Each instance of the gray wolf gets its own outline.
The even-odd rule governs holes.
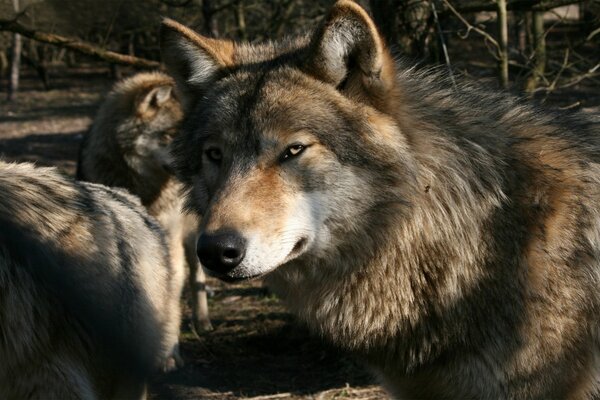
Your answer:
[[[50,168],[36,168],[31,164],[11,164],[0,161],[0,311],[0,399],[132,399],[145,397],[145,381],[160,367],[177,345],[180,317],[178,296],[172,296],[177,285],[164,237],[158,224],[149,216],[136,198],[121,190],[112,190],[101,185],[71,182]]]
[[[193,325],[197,332],[212,329],[208,314],[207,298],[204,272],[199,266],[196,250],[198,220],[196,216],[182,211],[181,183],[174,177],[170,167],[170,158],[168,147],[177,133],[177,128],[182,116],[180,103],[173,91],[174,82],[169,76],[158,72],[147,72],[138,74],[117,83],[101,106],[91,128],[85,136],[80,149],[77,174],[78,179],[126,189],[139,197],[149,213],[157,219],[166,233],[174,266],[178,267],[178,273],[182,286],[185,279],[185,264],[189,266],[189,283],[193,316]]]
[[[395,61],[367,13],[352,1],[338,1],[313,34],[280,42],[251,45],[206,38],[171,20],[164,21],[161,35],[163,58],[183,97],[185,117],[173,150],[177,172],[188,188],[189,206],[203,215],[197,253],[206,269],[228,281],[262,276],[311,329],[341,348],[357,355],[375,370],[393,396],[401,398],[582,399],[600,395],[600,138],[598,126],[578,114],[559,115],[547,113],[512,98],[465,82],[454,87],[435,71],[419,71]]]

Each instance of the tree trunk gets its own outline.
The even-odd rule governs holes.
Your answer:
[[[398,13],[396,1],[392,0],[370,0],[370,6],[373,16],[380,31],[389,45],[393,45],[397,44],[399,35],[398,24],[396,18],[397,13]]]
[[[22,43],[22,36],[16,33],[13,36],[13,42],[12,51],[11,66],[9,82],[8,97],[8,101],[13,101],[17,94],[19,86],[20,70],[21,61]],[[19,11],[19,0],[13,0],[13,7],[16,15]]]
[[[429,58],[430,51],[429,46],[432,37],[433,27],[431,0],[370,0],[369,4],[376,23],[389,45],[397,46],[402,53],[412,57],[422,59]]]
[[[243,41],[247,41],[248,37],[246,25],[244,9],[244,5],[242,0],[238,0],[236,7],[236,19],[239,37]]]
[[[497,12],[497,16],[499,43],[499,73],[500,83],[503,88],[507,89],[509,84],[508,57],[508,22],[506,0],[497,0],[498,11]]]
[[[213,4],[211,0],[202,0],[201,6],[203,19],[204,23],[203,33],[209,36],[218,37],[219,35],[216,18],[215,20],[214,15],[214,11],[212,5]]]

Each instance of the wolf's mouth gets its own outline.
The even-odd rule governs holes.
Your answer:
[[[235,283],[253,279],[261,277],[266,274],[258,274],[250,276],[244,276],[224,274],[209,270],[205,268],[204,271],[210,276],[218,279],[223,281],[227,283]]]
[[[275,267],[267,271],[253,275],[244,275],[234,269],[225,274],[210,270],[211,269],[205,269],[207,274],[228,283],[234,283],[259,278],[267,275],[301,254],[302,254],[307,247],[309,243],[308,237],[300,237],[297,241],[292,249],[284,261]]]
[[[218,275],[217,278],[227,283],[237,283],[257,278],[261,276],[263,275],[250,276],[248,277],[234,277],[227,275]]]

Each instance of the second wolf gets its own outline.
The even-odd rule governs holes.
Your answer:
[[[195,250],[198,222],[196,216],[182,212],[181,186],[171,173],[168,147],[175,135],[182,115],[180,104],[173,91],[174,81],[165,74],[155,72],[138,74],[117,83],[102,105],[91,128],[81,145],[77,173],[78,179],[126,189],[140,197],[142,203],[159,222],[166,232],[174,265],[179,268],[181,281],[185,280],[185,263],[189,266],[189,278],[194,327],[197,332],[212,329],[209,318],[204,274],[199,265]]]
[[[132,399],[145,399],[145,384],[151,375],[161,367],[177,347],[180,319],[178,286],[162,230],[153,218],[149,217],[137,198],[120,189],[111,189],[101,185],[71,181],[49,168],[36,168],[30,164],[9,164],[0,162],[0,399],[21,400],[63,399],[67,400]]]

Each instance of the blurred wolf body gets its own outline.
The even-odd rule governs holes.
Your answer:
[[[156,221],[149,216],[136,198],[121,190],[115,190],[99,185],[69,181],[51,168],[37,168],[30,164],[12,164],[0,162],[0,399],[145,399],[145,383],[149,376],[161,367],[177,345],[180,319],[179,296],[174,296],[177,284],[162,231]]]
[[[163,58],[181,93],[185,113],[180,134],[174,143],[175,165],[188,190],[189,204],[203,215],[197,253],[206,269],[227,281],[264,277],[290,307],[313,330],[341,348],[356,354],[374,368],[392,394],[397,398],[587,399],[600,397],[600,132],[597,125],[578,114],[555,115],[538,110],[509,96],[462,83],[455,87],[436,72],[418,71],[394,61],[367,12],[351,1],[338,1],[313,35],[279,42],[253,45],[206,38],[171,20],[165,20],[161,34]]]
[[[86,135],[80,149],[77,173],[77,179],[126,189],[139,197],[149,213],[157,219],[166,233],[173,264],[177,269],[181,286],[185,280],[185,265],[189,265],[189,279],[194,328],[199,332],[212,329],[209,318],[204,273],[199,264],[195,250],[198,226],[198,219],[194,214],[184,212],[181,185],[173,176],[170,167],[169,145],[177,133],[178,125],[182,116],[180,104],[172,91],[174,83],[171,77],[158,72],[149,72],[137,74],[117,83],[100,108],[92,126]]]

